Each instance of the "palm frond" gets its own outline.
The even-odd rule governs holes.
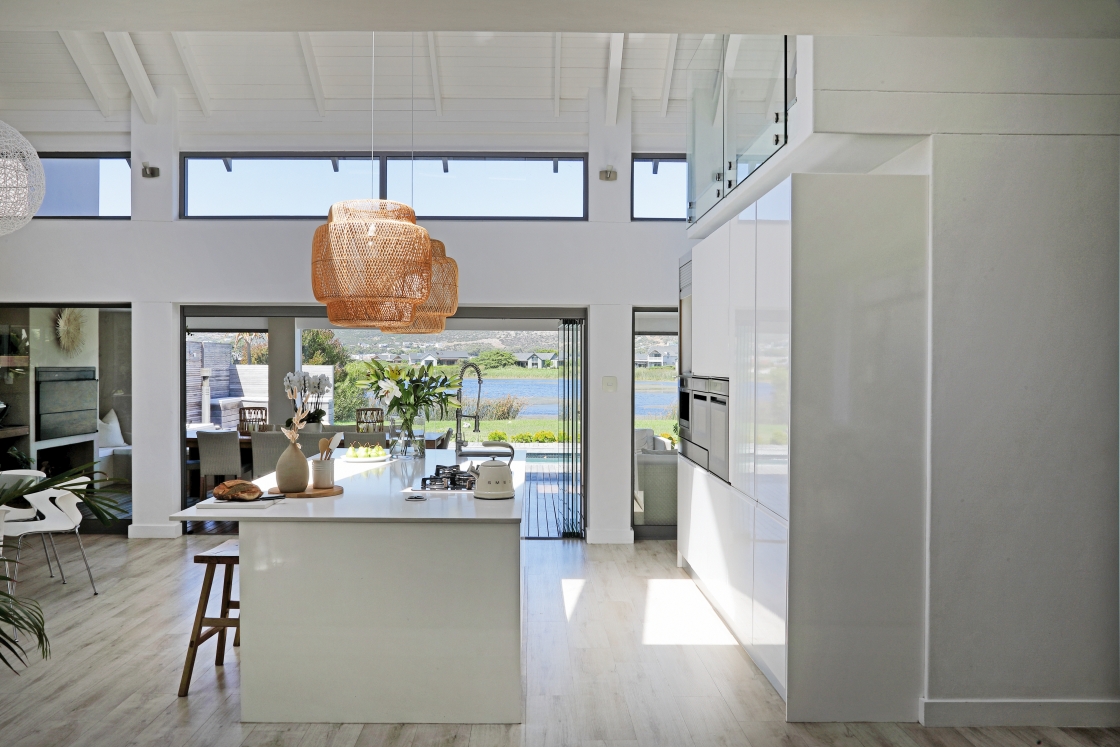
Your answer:
[[[5,572],[0,572],[0,662],[18,675],[16,664],[27,666],[27,650],[17,641],[12,629],[35,639],[36,647],[44,659],[50,657],[50,647],[45,628],[45,620],[41,607],[33,600],[15,597],[5,591],[9,578]],[[0,562],[5,565],[16,562],[0,556]]]

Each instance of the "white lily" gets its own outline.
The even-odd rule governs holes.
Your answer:
[[[388,379],[384,379],[378,382],[380,398],[390,403],[401,396],[401,391],[398,385],[394,382]]]

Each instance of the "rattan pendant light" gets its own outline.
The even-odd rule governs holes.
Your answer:
[[[316,299],[327,306],[328,317],[333,324],[345,327],[380,327],[384,325],[409,325],[416,321],[415,308],[429,299],[432,285],[432,258],[430,241],[426,229],[416,225],[415,212],[408,205],[390,200],[360,199],[335,203],[329,211],[327,223],[318,227],[313,237],[312,256],[312,286]],[[371,109],[374,101],[371,87]]]
[[[378,327],[385,323],[406,324],[413,322],[415,307],[428,299],[432,285],[432,258],[430,241],[426,230],[415,223],[415,214],[411,207],[395,201],[362,199],[335,203],[328,214],[328,223],[318,227],[313,238],[312,257],[312,286],[316,299],[327,306],[328,317],[333,324],[350,327]]]
[[[442,332],[445,328],[445,320],[456,313],[458,302],[458,270],[456,261],[446,256],[445,246],[442,241],[430,239],[432,260],[431,292],[427,300],[415,307],[415,315],[411,323],[387,324],[380,328],[383,332],[398,334],[426,334]]]

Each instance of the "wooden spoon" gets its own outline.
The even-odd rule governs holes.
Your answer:
[[[319,447],[319,456],[320,460],[324,459],[324,455],[329,447],[330,440],[326,438],[321,438],[318,445]]]

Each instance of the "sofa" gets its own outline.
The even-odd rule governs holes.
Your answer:
[[[655,435],[653,429],[634,429],[634,524],[673,526],[677,524],[677,452],[669,440]]]

